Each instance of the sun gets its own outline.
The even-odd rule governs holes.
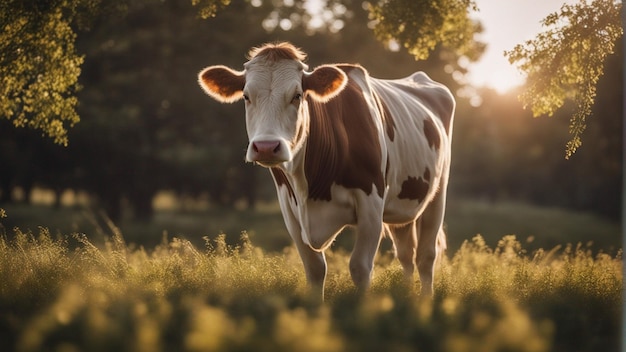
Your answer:
[[[522,74],[518,72],[511,72],[507,70],[506,71],[494,72],[494,74],[489,76],[487,81],[485,85],[494,89],[499,93],[505,93],[515,88],[524,84],[524,78]]]
[[[470,64],[468,68],[468,79],[471,85],[477,87],[484,87],[493,89],[502,95],[516,87],[523,85],[525,81],[524,77],[515,67],[511,65],[504,59],[486,57],[478,62]]]

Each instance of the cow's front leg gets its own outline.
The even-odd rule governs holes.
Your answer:
[[[288,231],[297,249],[303,264],[308,285],[310,286],[313,295],[320,297],[323,301],[324,288],[327,266],[325,256],[322,251],[316,251],[303,241],[301,224],[296,216],[298,209],[295,200],[291,200],[287,187],[282,187],[277,185],[280,206],[284,221]]]
[[[350,261],[350,271],[352,279],[358,289],[366,289],[370,286],[375,256],[379,247],[383,232],[382,213],[382,199],[372,194],[369,196],[365,196],[357,202],[357,235],[356,240]]]
[[[360,289],[366,289],[370,286],[375,257],[382,237],[382,222],[367,221],[368,224],[364,224],[361,226],[357,226],[357,237],[350,261],[350,271],[353,282]]]
[[[300,240],[295,241],[299,253],[302,260],[305,271],[307,282],[314,294],[320,296],[323,301],[324,294],[324,286],[327,270],[327,266],[324,252],[314,250]]]
[[[324,286],[327,269],[326,259],[323,251],[316,251],[303,241],[302,236],[302,231],[299,223],[296,219],[292,212],[290,210],[282,212],[290,235],[297,249],[303,264],[308,285],[309,285],[313,293],[314,294],[319,296],[323,301],[324,290]]]

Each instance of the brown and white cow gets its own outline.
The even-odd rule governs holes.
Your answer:
[[[435,259],[445,247],[445,236],[442,229],[450,164],[452,125],[455,103],[450,91],[421,72],[399,80],[382,80],[371,77],[363,67],[356,65],[323,65],[310,72],[304,62],[306,55],[289,43],[276,43],[252,49],[242,71],[236,71],[224,66],[211,66],[199,73],[199,83],[206,93],[221,102],[233,102],[243,98],[245,103],[247,133],[249,138],[246,160],[268,168],[273,176],[284,221],[302,259],[308,282],[322,292],[326,273],[325,251],[344,226],[356,226],[357,237],[350,261],[350,273],[357,287],[366,288],[370,285],[374,258],[385,230],[391,233],[397,255],[407,278],[412,279],[415,266],[418,270],[422,294],[432,294]]]

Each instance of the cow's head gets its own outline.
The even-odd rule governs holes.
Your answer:
[[[308,107],[305,97],[309,95],[314,100],[325,102],[337,95],[345,87],[347,80],[345,73],[336,67],[328,65],[320,66],[312,72],[306,72],[308,66],[303,63],[306,55],[287,42],[278,44],[269,44],[259,48],[252,49],[249,55],[250,59],[244,66],[244,71],[236,71],[224,66],[210,66],[199,73],[199,83],[206,93],[220,102],[231,103],[243,98],[245,102],[247,131],[249,140],[246,160],[270,167],[292,160],[294,154],[301,148],[308,133],[309,120]]]

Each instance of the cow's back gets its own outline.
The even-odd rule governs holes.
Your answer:
[[[418,72],[406,78],[397,80],[383,80],[372,78],[371,83],[378,100],[386,128],[386,148],[388,156],[388,165],[386,173],[386,183],[389,187],[385,205],[385,223],[405,223],[419,216],[439,188],[442,180],[447,180],[449,170],[452,123],[455,106],[454,98],[446,87],[431,80],[424,72]]]

